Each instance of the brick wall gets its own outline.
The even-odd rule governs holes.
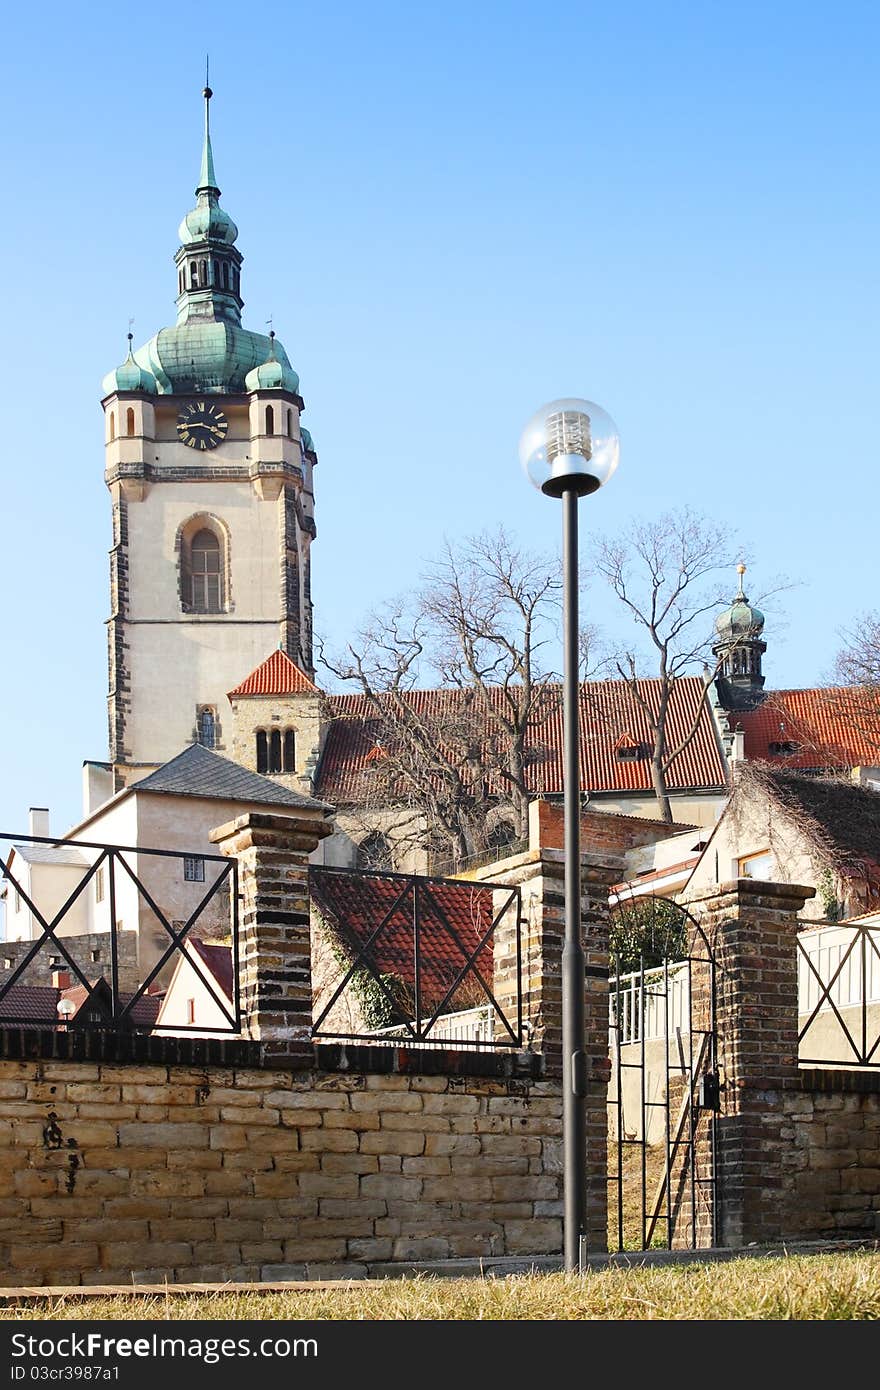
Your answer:
[[[88,1064],[48,1059],[0,1062],[0,1141],[7,1155],[0,1174],[0,1281],[4,1286],[169,1280],[278,1279],[366,1273],[385,1262],[557,1252],[561,1249],[561,1100],[558,1082],[454,1076],[208,1069],[161,1065]]]
[[[880,1231],[880,1073],[804,1069],[801,1073],[801,1090],[786,1095],[782,1105],[784,1117],[782,1134],[787,1146],[781,1160],[786,1191],[786,1234],[805,1236],[875,1237]]]
[[[683,823],[669,824],[659,820],[594,811],[584,811],[581,815],[581,843],[584,852],[621,855],[631,849],[656,843],[674,833],[682,832],[693,828]],[[529,804],[529,843],[532,848],[564,849],[564,809],[561,803],[536,800]]]

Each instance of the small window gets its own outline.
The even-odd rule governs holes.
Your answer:
[[[61,962],[61,957],[57,955],[49,955],[49,967],[54,968],[60,966]]]
[[[229,281],[228,264],[224,262],[222,264],[222,285],[224,289],[229,289]]]
[[[135,432],[135,413],[132,407],[128,407],[126,414],[126,432],[128,437],[134,436]]]
[[[187,1022],[190,1025],[195,1024],[195,1000],[191,998],[186,1000]]]
[[[190,288],[192,289],[197,288],[198,282],[198,270],[196,262],[192,262],[190,266]]]
[[[100,949],[93,949],[90,954],[91,954],[91,961],[94,963],[100,962],[101,958],[101,953]]]
[[[116,437],[115,420],[115,413],[111,409],[109,420],[109,436],[110,442],[114,441]]]
[[[275,430],[274,421],[274,410],[272,405],[267,405],[265,413],[265,432],[267,436],[274,435]]]
[[[282,772],[282,743],[280,730],[272,730],[269,741],[269,772],[274,774]]]
[[[200,282],[203,287],[206,287],[208,282],[207,271],[207,265],[205,260],[200,261]]]
[[[780,740],[769,742],[769,750],[771,754],[779,756],[790,756],[798,753],[798,744],[791,740]]]
[[[293,411],[289,407],[287,410],[287,432],[288,438],[293,439],[294,435],[293,428]]]
[[[646,751],[643,744],[622,744],[616,750],[616,756],[619,761],[638,761],[644,759],[646,755]]]
[[[12,957],[7,956],[3,958],[4,968],[7,969],[11,969],[13,965],[13,961]]]
[[[216,726],[215,711],[209,707],[203,707],[197,711],[197,731],[198,743],[205,748],[214,749],[216,741]]]
[[[20,893],[17,888],[15,891],[15,912],[20,914],[21,910],[21,897]]]
[[[744,878],[771,881],[775,870],[775,861],[772,851],[768,850],[741,857],[738,861],[738,876]]]
[[[356,868],[363,870],[393,870],[393,855],[390,840],[382,831],[376,831],[369,834],[357,847]]]
[[[205,882],[205,863],[203,858],[198,856],[184,856],[184,880],[191,882]]]
[[[256,735],[256,758],[257,772],[263,774],[267,773],[269,769],[268,752],[268,737],[266,731],[258,731]]]
[[[95,902],[100,903],[104,901],[105,893],[104,869],[102,867],[97,869],[94,877],[95,893]]]

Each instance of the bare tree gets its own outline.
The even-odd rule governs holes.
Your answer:
[[[836,716],[862,738],[870,748],[880,748],[880,613],[871,612],[862,616],[853,628],[843,633],[844,643],[836,658],[833,673],[834,686],[826,692],[826,699]]]
[[[627,685],[634,703],[646,722],[651,738],[651,779],[661,818],[671,823],[673,819],[668,789],[669,771],[695,738],[703,715],[706,694],[720,667],[711,651],[713,633],[710,616],[726,600],[720,577],[731,573],[736,557],[732,536],[721,526],[686,509],[634,527],[625,539],[599,541],[595,566],[628,612],[642,642],[620,643],[608,664]],[[702,691],[695,713],[675,739],[670,737],[670,708],[676,685],[684,676],[701,675]],[[653,699],[642,685],[649,663],[644,657],[645,645],[651,653]]]
[[[341,680],[354,683],[365,697],[376,740],[367,795],[377,808],[392,805],[413,812],[408,824],[456,864],[487,847],[493,814],[506,813],[517,837],[527,833],[528,803],[527,769],[541,725],[558,702],[558,676],[546,669],[541,658],[552,631],[550,620],[560,600],[561,575],[557,561],[529,555],[500,531],[448,546],[409,601],[388,607],[373,618],[341,656],[320,652],[324,665]],[[423,680],[441,686],[440,691],[418,689]]]

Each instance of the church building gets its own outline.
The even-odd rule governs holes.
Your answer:
[[[106,481],[112,498],[111,607],[108,625],[110,793],[139,780],[195,742],[230,756],[233,748],[227,695],[274,649],[284,652],[306,680],[313,674],[310,548],[315,536],[313,474],[317,459],[309,431],[302,427],[299,379],[279,339],[243,327],[242,261],[236,225],[221,204],[210,135],[210,88],[204,89],[204,140],[195,207],[182,218],[175,261],[177,320],[134,351],[104,379]],[[282,766],[295,735],[280,730]]]

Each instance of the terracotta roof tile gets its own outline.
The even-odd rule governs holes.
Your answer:
[[[729,717],[731,729],[743,729],[746,759],[767,761],[793,769],[822,768],[848,769],[858,765],[877,766],[880,762],[880,712],[874,718],[860,710],[857,718],[847,714],[848,691],[836,688],[809,688],[769,692],[755,710],[732,713]],[[793,752],[787,753],[771,745],[794,744]]]
[[[289,657],[283,650],[277,649],[234,689],[229,692],[229,698],[258,695],[321,694],[320,690]]]
[[[617,748],[634,743],[649,748],[651,739],[647,721],[625,681],[598,681],[581,685],[580,724],[580,756],[582,787],[591,792],[651,792],[650,758],[621,759]],[[371,763],[375,764],[377,741],[383,732],[365,695],[331,695],[332,718],[319,771],[318,795],[335,804],[355,804],[366,795]],[[669,770],[669,787],[672,792],[694,789],[723,789],[726,785],[726,770],[710,709],[705,705],[699,710],[703,683],[697,676],[679,680],[674,688],[667,722],[672,745],[682,740],[697,715],[697,734]],[[551,712],[532,728],[531,760],[527,773],[531,794],[557,795],[563,788],[563,720],[560,688]],[[452,689],[414,690],[405,696],[416,712],[442,727],[442,720],[462,704],[463,694]],[[659,697],[658,680],[640,680],[637,692],[656,710]]]
[[[393,977],[412,992],[415,983],[413,905],[411,892],[395,907],[406,885],[405,878],[317,871],[310,876],[312,896],[320,912],[334,927],[351,960],[362,949],[381,922],[388,917],[365,956],[380,975]],[[420,998],[423,1014],[436,1009],[492,923],[492,892],[469,885],[421,879],[419,903],[420,975]],[[475,977],[466,976],[447,1007],[455,1009],[487,1002]],[[493,976],[493,948],[491,936],[476,958],[476,966],[491,989]]]

